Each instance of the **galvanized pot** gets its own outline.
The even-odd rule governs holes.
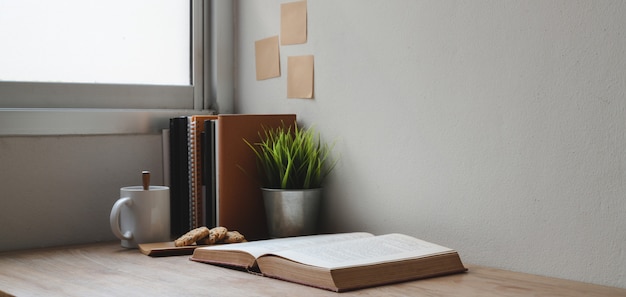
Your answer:
[[[267,220],[268,229],[270,237],[275,238],[314,234],[317,230],[317,225],[322,189],[288,190],[262,188],[264,202]]]

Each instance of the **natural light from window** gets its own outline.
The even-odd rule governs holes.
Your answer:
[[[190,54],[190,1],[172,0],[57,0],[53,1],[31,0],[0,0],[0,70],[0,81],[62,82],[163,85],[191,85]]]

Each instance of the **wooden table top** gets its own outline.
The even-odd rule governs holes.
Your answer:
[[[470,265],[467,273],[414,281],[341,293],[332,292],[260,276],[240,271],[190,261],[189,256],[151,257],[142,254],[137,250],[124,249],[117,243],[92,244],[0,253],[0,297],[4,294],[19,296],[205,296],[350,296],[569,296],[626,296],[626,289],[621,289]]]

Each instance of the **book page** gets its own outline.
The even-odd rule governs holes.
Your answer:
[[[302,248],[273,252],[272,255],[280,256],[300,263],[332,269],[362,265],[380,263],[389,261],[422,257],[435,254],[452,251],[451,249],[401,234],[387,234],[387,235],[336,242],[322,245],[310,245]]]
[[[331,234],[304,236],[265,240],[255,241],[233,244],[209,246],[200,248],[200,249],[215,250],[231,250],[244,251],[250,254],[256,258],[264,254],[275,252],[283,250],[314,245],[316,246],[339,241],[356,239],[360,238],[373,237],[372,234],[361,232],[357,232],[353,233],[349,233]]]

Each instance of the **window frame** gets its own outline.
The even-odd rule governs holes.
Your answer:
[[[20,82],[0,82],[0,136],[24,135],[127,134],[161,133],[162,129],[168,128],[170,118],[183,115],[211,113],[218,112],[212,108],[221,101],[223,109],[227,111],[232,103],[232,96],[216,99],[220,89],[227,90],[221,94],[231,95],[228,89],[232,88],[232,53],[225,54],[229,70],[220,69],[224,67],[210,61],[219,61],[224,59],[216,54],[215,46],[220,43],[220,50],[226,47],[227,52],[232,52],[232,4],[228,1],[213,1],[191,0],[191,86],[107,84],[59,83]],[[211,78],[219,74],[227,77],[220,82]],[[226,30],[213,37],[216,32],[215,27]],[[88,95],[90,100],[80,100]]]

